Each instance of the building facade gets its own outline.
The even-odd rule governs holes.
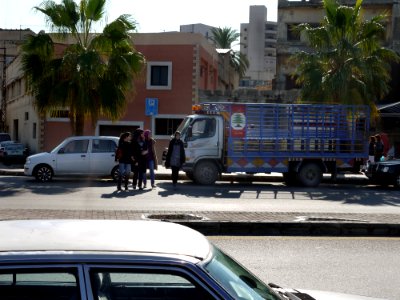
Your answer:
[[[119,136],[121,132],[132,131],[137,128],[150,129],[157,142],[157,154],[161,155],[162,150],[166,147],[171,136],[176,128],[186,115],[192,113],[192,105],[199,102],[199,95],[205,93],[214,93],[218,86],[218,54],[213,46],[200,34],[172,32],[168,33],[159,33],[133,34],[132,38],[136,49],[144,55],[147,61],[146,68],[142,78],[135,80],[135,91],[130,94],[127,100],[126,113],[118,121],[114,122],[104,118],[98,120],[93,128],[88,121],[84,130],[85,135],[108,135]],[[8,105],[7,118],[10,130],[13,136],[18,136],[20,141],[26,144],[32,153],[50,150],[68,136],[72,134],[67,113],[61,108],[57,114],[40,115],[35,111],[34,102],[31,96],[25,93],[25,82],[21,70],[21,58],[19,56],[7,67],[7,101]]]
[[[6,86],[8,80],[6,70],[7,66],[15,59],[18,54],[18,50],[20,45],[26,40],[27,36],[34,34],[30,29],[22,29],[18,30],[2,29],[0,27],[0,85],[1,89],[0,94],[0,132],[8,132],[8,123],[6,118],[7,114],[7,102],[2,100],[7,97],[6,95],[7,91]],[[20,138],[17,136],[12,136],[16,141]]]
[[[277,23],[268,21],[267,18],[267,8],[262,5],[250,6],[249,13],[249,23],[242,23],[240,29],[240,52],[246,55],[249,61],[249,67],[246,72],[245,77],[241,79],[240,86],[247,87],[255,87],[264,90],[272,90],[272,81],[276,74],[276,57],[277,35]]]

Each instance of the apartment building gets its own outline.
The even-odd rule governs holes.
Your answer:
[[[275,77],[276,73],[276,58],[277,36],[277,22],[272,22],[267,20],[267,8],[262,5],[254,5],[249,7],[249,23],[242,23],[240,27],[240,52],[246,55],[249,61],[249,67],[246,72],[245,77],[241,79],[240,86],[245,87],[254,87],[261,90],[272,90],[272,81]]]
[[[7,84],[8,79],[6,75],[6,68],[15,58],[18,54],[18,49],[21,44],[25,41],[28,35],[35,34],[29,29],[4,29],[0,28],[0,85],[1,89],[0,96],[0,132],[9,130],[6,118],[7,104],[3,99],[6,97],[7,90],[5,88]],[[19,140],[19,136],[14,135],[13,138],[15,140]],[[14,88],[18,88],[19,82],[14,83],[18,86]]]
[[[277,65],[276,90],[281,94],[283,98],[289,101],[296,99],[298,90],[291,75],[295,67],[289,61],[289,57],[293,54],[300,51],[307,50],[304,38],[293,31],[293,26],[304,23],[319,25],[325,14],[321,0],[303,0],[299,1],[279,0],[278,5],[277,47]],[[400,53],[400,24],[399,20],[400,14],[400,3],[395,0],[364,0],[362,6],[364,19],[369,19],[373,16],[385,13],[389,15],[386,25],[386,35],[384,39],[384,46],[393,49]],[[352,0],[339,0],[338,2],[344,5],[354,6],[356,1]]]
[[[210,43],[214,45],[213,39],[213,35],[212,30],[217,28],[215,27],[200,23],[196,23],[198,24],[194,24],[180,25],[180,32],[193,33],[199,33],[205,37]]]

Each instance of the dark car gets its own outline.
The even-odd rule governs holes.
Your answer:
[[[0,142],[0,159],[5,165],[16,163],[24,163],[28,154],[28,150],[27,148],[24,144],[11,141]]]
[[[390,160],[382,161],[370,164],[364,168],[364,172],[367,177],[374,183],[386,186],[389,185],[393,185],[397,188],[400,188],[400,159],[394,159]]]

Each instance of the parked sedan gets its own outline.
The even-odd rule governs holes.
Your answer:
[[[400,159],[391,159],[393,160],[381,161],[370,164],[364,168],[364,172],[367,177],[374,183],[387,186],[388,185],[393,185],[397,188],[400,188]]]
[[[275,285],[269,285],[262,282],[237,262],[208,241],[205,236],[187,227],[173,223],[153,221],[101,220],[15,220],[13,221],[0,221],[0,299],[5,300],[23,299],[42,300],[60,300],[64,299],[85,300],[128,300],[150,299],[154,300],[169,299],[179,300],[238,299],[247,300],[314,299],[372,299],[368,298],[325,292],[302,291],[295,289],[285,289]]]
[[[118,176],[118,165],[115,159],[115,150],[117,146],[119,138],[111,136],[74,136],[66,139],[51,151],[32,155],[27,158],[24,167],[24,173],[28,176],[33,176],[39,181],[44,182],[52,180],[53,176],[111,176],[115,180]]]

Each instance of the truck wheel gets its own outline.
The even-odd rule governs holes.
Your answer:
[[[212,162],[208,161],[204,161],[197,164],[193,173],[195,182],[203,185],[214,184],[216,181],[218,177],[218,171],[217,166]]]
[[[52,180],[53,175],[53,171],[51,167],[47,165],[40,165],[36,167],[33,173],[37,181],[43,182],[47,182]]]
[[[298,179],[301,184],[306,187],[315,187],[319,185],[322,179],[322,171],[320,167],[315,163],[305,163],[301,168],[298,174]]]

